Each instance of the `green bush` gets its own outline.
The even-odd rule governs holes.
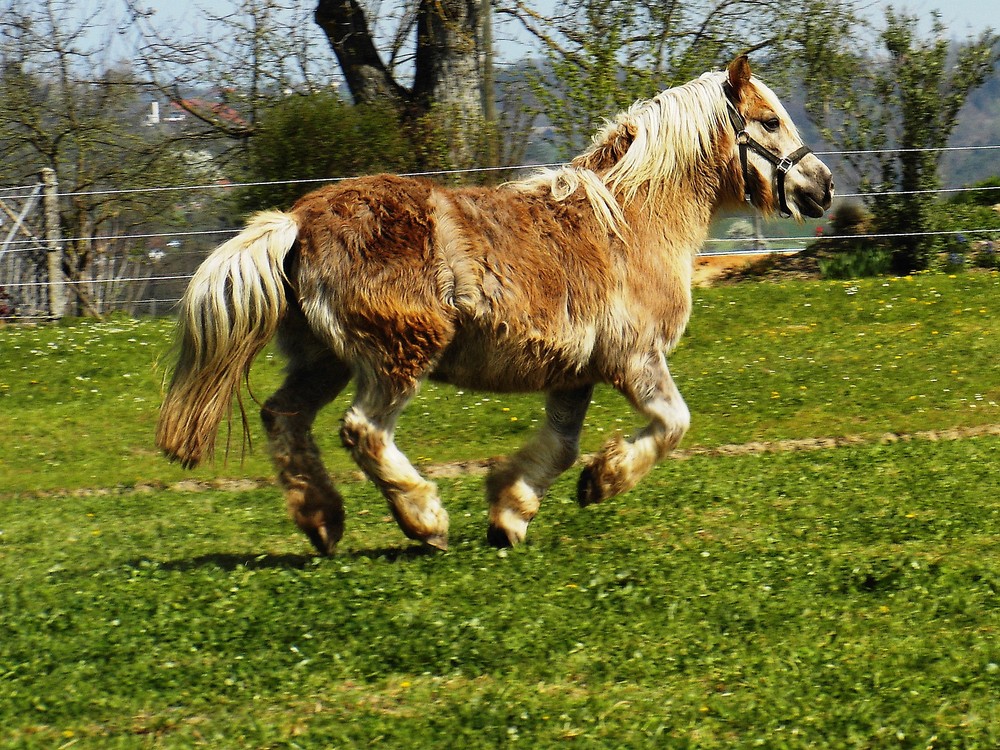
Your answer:
[[[862,204],[848,201],[839,205],[833,215],[832,228],[837,235],[843,235],[860,234],[867,230],[870,224],[871,216]]]
[[[998,264],[995,255],[996,245],[1000,237],[1000,214],[989,205],[980,202],[985,200],[1000,201],[1000,191],[985,191],[981,193],[964,193],[944,204],[940,204],[936,218],[936,225],[944,234],[938,244],[938,251],[941,255],[943,269],[950,272],[974,265],[983,268],[997,268]],[[978,230],[996,229],[996,233]],[[978,186],[984,186],[993,181],[985,181]]]
[[[1000,243],[995,240],[989,240],[978,244],[973,256],[973,262],[977,267],[989,269],[995,269],[1000,268],[1000,259],[998,259],[998,253],[1000,253]]]
[[[317,186],[317,181],[369,173],[407,171],[413,167],[413,150],[394,112],[387,107],[349,104],[333,92],[291,96],[269,109],[261,118],[258,133],[250,140],[247,182],[310,181],[260,185],[245,188],[239,203],[246,212],[275,207],[285,208]]]
[[[853,248],[819,260],[819,265],[821,276],[826,279],[847,279],[860,278],[884,275],[890,271],[892,262],[892,253],[890,249],[857,244]]]
[[[978,182],[970,187],[979,189],[956,194],[949,202],[954,205],[972,205],[989,207],[1000,204],[1000,176],[995,176]]]

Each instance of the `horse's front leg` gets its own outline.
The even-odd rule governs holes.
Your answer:
[[[665,457],[680,441],[690,425],[690,413],[670,374],[664,354],[657,352],[618,387],[640,412],[650,418],[650,423],[629,439],[617,436],[610,441],[592,458],[579,479],[577,497],[581,507],[596,503],[633,488],[658,461]]]
[[[541,498],[555,479],[574,464],[579,452],[579,438],[584,419],[593,391],[593,386],[588,385],[577,389],[552,391],[546,398],[546,423],[529,443],[514,455],[492,469],[486,481],[489,510],[488,542],[498,547],[508,547],[524,541],[529,523],[538,511]]]

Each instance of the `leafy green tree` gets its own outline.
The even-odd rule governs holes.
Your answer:
[[[825,35],[844,35],[855,19],[855,0],[811,1],[790,6],[752,0],[570,0],[547,18],[531,11],[527,3],[518,2],[511,11],[539,41],[545,51],[545,67],[537,73],[535,89],[542,111],[554,127],[566,155],[577,152],[603,120],[640,98],[647,98],[666,88],[686,82],[708,70],[725,65],[738,53],[762,49],[758,56],[766,61],[768,83],[780,84],[792,58],[803,55],[812,27],[817,25]]]
[[[887,9],[884,26],[877,38],[883,51],[869,56],[860,45],[842,40],[836,50],[806,61],[804,80],[808,91],[807,108],[813,120],[819,124],[825,138],[850,153],[844,157],[861,178],[861,186],[873,215],[873,227],[876,232],[901,236],[887,240],[892,249],[892,270],[901,274],[927,268],[939,243],[932,235],[939,223],[933,191],[940,186],[939,173],[941,153],[957,123],[958,113],[970,92],[984,82],[997,63],[997,35],[987,29],[979,37],[956,44],[949,38],[938,14],[933,14],[930,36],[920,37],[917,17]],[[817,38],[814,44],[830,43],[828,39]]]

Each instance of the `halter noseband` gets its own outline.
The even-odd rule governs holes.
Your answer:
[[[744,183],[744,196],[747,203],[751,202],[749,183],[748,150],[752,150],[774,165],[780,209],[783,214],[788,215],[792,213],[788,206],[785,191],[785,175],[803,158],[813,150],[804,145],[782,158],[751,137],[746,128],[746,120],[734,105],[734,92],[728,80],[723,84],[730,119],[735,131]]]

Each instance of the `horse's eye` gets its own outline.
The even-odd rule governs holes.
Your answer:
[[[762,122],[766,130],[770,132],[776,132],[780,127],[780,121],[777,117],[773,117]]]

